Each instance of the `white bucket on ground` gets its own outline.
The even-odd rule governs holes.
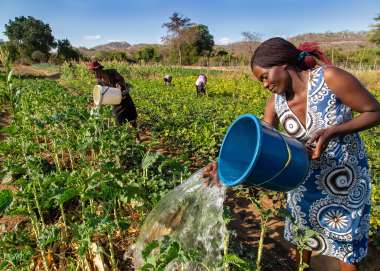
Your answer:
[[[120,89],[107,86],[96,85],[93,90],[93,99],[96,106],[100,106],[103,104],[117,105],[121,103],[122,99],[122,94]]]

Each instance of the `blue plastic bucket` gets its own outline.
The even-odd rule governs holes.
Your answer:
[[[293,189],[300,185],[304,180],[308,172],[309,166],[309,159],[308,154],[303,144],[297,140],[284,135],[272,128],[265,125],[252,114],[245,114],[238,117],[231,125],[228,129],[223,141],[220,151],[218,161],[218,173],[220,181],[228,186],[234,186],[242,183],[267,189],[277,191],[288,191]]]

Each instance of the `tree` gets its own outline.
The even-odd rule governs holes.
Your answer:
[[[155,48],[151,46],[147,46],[137,51],[137,59],[141,61],[148,62],[158,60],[159,57],[156,48]]]
[[[261,34],[255,32],[245,31],[240,34],[243,36],[243,41],[250,42],[256,42],[256,43],[261,41]]]
[[[198,24],[182,29],[177,37],[173,39],[178,46],[181,50],[182,54],[182,58],[183,63],[189,64],[193,64],[197,60],[199,56],[207,56],[207,60],[211,54],[214,45],[214,41],[213,37],[209,32],[208,27],[202,24]]]
[[[31,59],[34,61],[39,63],[44,62],[47,60],[47,55],[44,53],[38,50],[34,51],[31,55]]]
[[[5,26],[5,30],[4,34],[8,37],[9,41],[14,44],[19,48],[20,52],[23,56],[31,57],[32,53],[36,51],[39,51],[48,56],[50,49],[56,47],[52,33],[52,31],[49,25],[31,16],[26,17],[22,16],[20,17],[16,17],[13,22],[11,19]]]
[[[207,26],[202,24],[197,24],[199,25],[194,26],[197,32],[198,36],[195,44],[199,55],[203,55],[205,54],[209,57],[213,49],[214,43],[214,39],[212,35],[211,35]]]
[[[176,35],[178,35],[181,29],[188,27],[193,25],[190,18],[184,17],[177,12],[174,12],[170,18],[169,16],[170,21],[166,23],[163,24],[162,27],[166,27],[167,28],[169,33]]]
[[[380,45],[380,15],[378,15],[374,20],[379,23],[372,25],[372,29],[370,33],[370,41],[378,45]]]
[[[58,40],[57,45],[57,54],[58,58],[64,61],[69,60],[73,60],[78,61],[80,57],[80,53],[72,47],[72,46],[69,40],[68,39],[64,39],[62,40]]]
[[[256,44],[260,42],[261,40],[261,34],[255,32],[245,31],[241,33],[241,34],[243,38],[243,42],[245,43],[247,50],[250,56],[251,55],[253,54],[256,47]]]
[[[94,58],[100,61],[125,61],[129,63],[136,63],[136,61],[130,57],[128,56],[126,52],[118,51],[106,51],[102,50],[100,51],[96,51]]]
[[[228,51],[227,51],[223,48],[218,49],[215,53],[215,56],[218,56],[223,57],[228,55],[229,54]]]
[[[170,18],[169,22],[163,24],[162,27],[166,27],[168,34],[162,38],[163,41],[177,52],[177,56],[179,64],[181,65],[185,63],[190,64],[194,63],[199,56],[205,56],[209,57],[212,51],[214,44],[214,40],[212,35],[211,35],[207,26],[202,24],[196,24],[192,23],[190,18],[184,17],[175,11]]]
[[[222,66],[229,65],[230,63],[231,58],[233,58],[232,54],[229,53],[226,49],[222,48],[215,48],[213,52],[213,57],[214,65],[217,65]]]
[[[177,12],[174,12],[171,17],[169,17],[170,21],[166,23],[163,24],[162,27],[166,27],[168,32],[168,35],[162,38],[163,41],[173,41],[175,42],[172,42],[174,46],[178,51],[179,60],[179,64],[182,65],[182,55],[180,43],[176,43],[175,41],[180,41],[181,40],[177,39],[179,35],[181,30],[187,27],[189,27],[193,25],[190,18],[184,17]]]

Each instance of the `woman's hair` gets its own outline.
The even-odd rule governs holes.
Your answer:
[[[314,42],[305,42],[296,47],[290,42],[284,39],[279,37],[275,37],[267,40],[260,44],[258,48],[255,51],[251,59],[251,68],[256,65],[265,68],[269,68],[274,66],[288,64],[299,68],[305,70],[315,67],[317,63],[316,58],[326,64],[331,64],[330,60],[319,50],[318,43]]]

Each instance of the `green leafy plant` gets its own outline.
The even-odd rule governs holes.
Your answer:
[[[0,215],[4,214],[4,213],[6,210],[11,204],[13,200],[13,196],[11,191],[9,190],[0,190]]]
[[[203,265],[200,261],[200,256],[197,252],[192,250],[188,251],[183,249],[177,241],[171,240],[167,235],[163,240],[159,241],[154,241],[146,245],[146,246],[142,253],[144,264],[139,270],[144,271],[162,271],[172,263],[174,262],[178,265],[183,268],[184,264],[190,264]],[[184,268],[179,270],[185,270]],[[203,266],[205,267],[207,271],[207,267]]]

